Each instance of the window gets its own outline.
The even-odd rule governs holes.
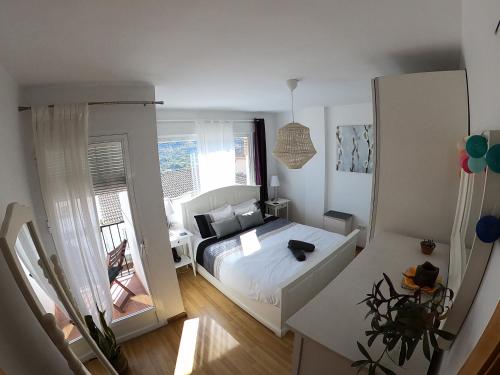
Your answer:
[[[181,127],[173,130],[174,126],[169,126],[171,133],[159,137],[158,144],[159,160],[162,186],[164,198],[170,198],[174,206],[179,202],[184,201],[203,192],[227,185],[238,184],[246,185],[255,183],[255,174],[253,166],[252,129],[251,124],[239,124],[238,128],[231,129],[230,136],[224,137],[226,133],[217,127],[218,121],[209,121],[201,126],[212,126],[214,128],[190,129],[193,133],[183,133]],[[173,131],[179,131],[176,135]]]
[[[252,174],[250,168],[251,162],[250,164],[249,139],[250,137],[247,135],[238,135],[234,137],[235,151],[235,183],[244,185],[253,183],[251,176]]]
[[[196,195],[200,190],[200,186],[198,168],[198,143],[196,139],[172,139],[159,140],[158,146],[161,178],[164,198],[177,199],[183,196],[189,196]]]
[[[92,179],[101,228],[103,226],[118,224],[123,222],[122,210],[120,205],[119,194],[121,192],[127,191],[127,181],[124,163],[122,146],[121,142],[115,141],[91,143],[88,148],[88,156],[90,172]]]

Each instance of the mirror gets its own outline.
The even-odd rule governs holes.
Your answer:
[[[69,368],[76,374],[90,374],[82,363],[71,350],[61,330],[57,327],[56,320],[54,315],[56,308],[65,313],[76,326],[91,349],[107,371],[111,374],[117,374],[113,367],[101,351],[90,335],[84,322],[83,318],[75,306],[71,294],[66,286],[64,276],[56,256],[48,257],[39,238],[36,228],[33,222],[31,208],[12,202],[8,207],[0,232],[0,248],[15,281],[33,313],[51,340],[67,361]]]
[[[463,171],[461,173],[459,193],[457,204],[457,209],[450,242],[450,261],[448,283],[448,287],[456,293],[459,289],[465,274],[474,243],[476,234],[475,227],[480,215],[482,199],[485,181],[485,173],[475,174],[468,174]]]
[[[454,223],[450,240],[450,261],[448,279],[448,287],[454,291],[455,296],[447,318],[441,329],[454,334],[458,334],[477,293],[491,253],[495,244],[482,242],[476,235],[476,224],[481,217],[488,215],[500,216],[500,208],[497,203],[500,186],[500,174],[492,172],[488,167],[485,171],[475,174],[468,174],[462,171]],[[489,146],[500,143],[500,131],[489,131],[482,134],[488,139]],[[442,349],[448,349],[452,343],[445,340],[440,340],[439,344]]]

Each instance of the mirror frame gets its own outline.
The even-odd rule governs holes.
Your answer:
[[[455,296],[447,317],[441,329],[452,333],[456,335],[458,334],[466,318],[481,284],[482,279],[486,269],[495,244],[482,242],[475,234],[469,257],[466,265],[461,264],[465,269],[458,290],[454,290]],[[500,206],[498,203],[498,192],[500,192],[500,174],[494,172],[487,168],[484,177],[484,186],[482,194],[480,213],[478,218],[468,218],[475,220],[487,215],[500,216]],[[500,130],[491,130],[483,132],[483,136],[487,137],[489,147],[496,144],[500,144]],[[438,342],[441,349],[447,350],[452,346],[453,342],[444,340],[439,337]],[[456,216],[452,234],[457,232],[461,223]],[[451,261],[452,251],[457,251],[450,246],[450,265]],[[471,184],[463,184],[460,189],[467,188]],[[459,192],[460,198],[464,192]],[[460,214],[457,209],[456,215]],[[459,201],[456,206],[460,205]]]
[[[40,258],[38,262],[43,272],[71,319],[98,359],[102,364],[109,374],[119,375],[92,338],[76,305],[66,283],[63,271],[60,266],[57,256],[53,255],[49,258],[40,240],[34,223],[31,209],[18,203],[12,203],[7,206],[6,214],[0,232],[0,248],[15,281],[33,313],[51,340],[67,361],[69,368],[76,374],[88,375],[90,373],[69,346],[68,342],[64,337],[64,333],[57,327],[54,315],[45,312],[24,271],[15,250],[15,244],[19,233],[23,225],[26,225],[29,231],[34,245]]]

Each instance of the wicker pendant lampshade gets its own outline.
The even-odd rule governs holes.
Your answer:
[[[309,128],[299,123],[292,122],[279,129],[277,135],[277,142],[273,151],[273,155],[290,169],[301,169],[316,153],[316,151],[310,137],[310,133]]]
[[[293,91],[297,86],[298,80],[294,79],[289,79],[287,84],[291,91],[292,101],[292,122],[279,129],[277,133],[277,142],[273,151],[273,155],[290,169],[301,169],[316,153],[315,149],[310,136],[310,131],[308,127],[294,121],[293,104]]]

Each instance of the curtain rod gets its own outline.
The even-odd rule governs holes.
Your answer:
[[[191,122],[204,121],[219,121],[238,122],[254,122],[255,119],[237,119],[233,120],[229,119],[216,119],[212,120],[212,119],[201,118],[199,119],[158,119],[157,122],[169,122],[182,123],[186,122],[187,123]]]
[[[90,102],[86,103],[90,106],[93,105],[105,105],[126,104],[130,105],[135,104],[140,104],[145,106],[148,105],[163,105],[165,101],[108,101],[104,102]],[[19,106],[18,109],[19,112],[27,111],[31,110],[32,106]],[[53,104],[48,106],[49,108],[53,108],[54,106]]]

